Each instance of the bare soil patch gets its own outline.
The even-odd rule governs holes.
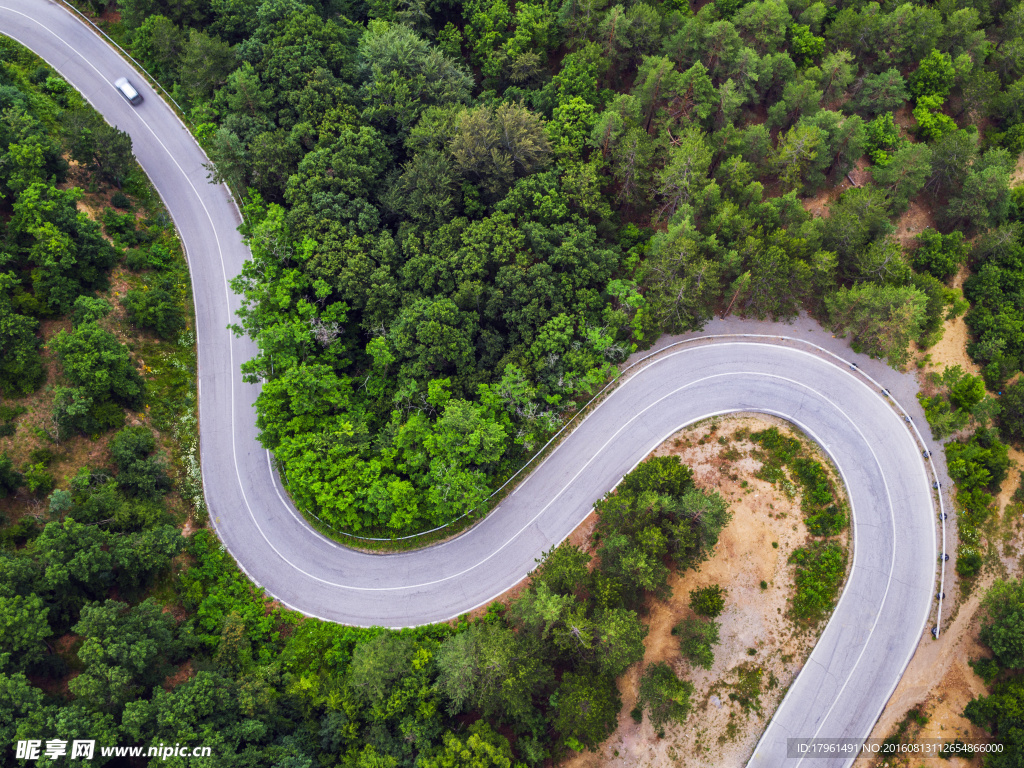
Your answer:
[[[652,768],[672,766],[731,766],[745,763],[782,697],[812,648],[819,632],[798,628],[787,616],[794,581],[787,557],[808,538],[797,498],[788,498],[780,489],[753,475],[762,464],[750,455],[755,446],[740,436],[775,425],[785,434],[806,440],[785,422],[764,416],[738,415],[702,423],[677,433],[653,453],[657,455],[676,455],[693,468],[698,487],[717,491],[730,502],[733,519],[722,533],[713,556],[698,569],[669,577],[673,595],[669,600],[650,603],[646,620],[650,628],[645,657],[618,681],[623,704],[617,729],[598,752],[573,755],[564,765],[573,768],[594,768],[607,765]],[[661,739],[646,717],[639,725],[628,715],[636,702],[641,672],[649,663],[665,661],[695,685],[692,710],[684,725],[669,728]],[[690,616],[689,591],[715,583],[727,589],[726,608],[721,617],[721,644],[716,647],[713,668],[707,671],[693,667],[681,657],[678,640],[670,633],[675,623]],[[737,691],[740,675],[760,673],[760,699],[746,708],[728,696]],[[830,469],[828,460],[818,457]]]
[[[919,197],[911,202],[906,212],[898,219],[896,237],[904,249],[911,247],[915,237],[925,229],[935,227],[934,212],[931,208],[922,203]]]
[[[167,676],[163,683],[163,688],[169,691],[186,682],[195,675],[195,670],[191,659],[176,667],[173,673]]]
[[[1015,170],[1010,177],[1010,186],[1011,188],[1024,183],[1024,153],[1018,159]]]
[[[966,348],[970,340],[970,333],[963,316],[947,320],[943,323],[943,333],[941,339],[931,347],[923,350],[915,344],[916,352],[915,359],[940,373],[944,368],[959,365],[967,372],[973,375],[980,375],[980,367],[971,360],[967,353]],[[963,266],[958,274],[953,278],[952,286],[960,289],[970,273],[967,267]]]

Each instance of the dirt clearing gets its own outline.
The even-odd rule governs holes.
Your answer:
[[[790,499],[781,489],[753,476],[762,464],[750,454],[757,447],[744,436],[775,425],[786,435],[810,443],[785,422],[768,417],[740,415],[705,422],[677,433],[652,454],[673,454],[692,467],[698,487],[717,491],[730,503],[733,519],[722,533],[713,556],[696,570],[670,576],[673,598],[650,604],[646,620],[650,627],[644,660],[630,669],[618,682],[623,701],[617,729],[598,752],[577,754],[564,764],[573,768],[595,768],[607,765],[652,768],[672,766],[737,766],[745,763],[784,693],[814,645],[818,632],[800,629],[786,616],[794,583],[787,557],[808,538],[797,496]],[[661,739],[646,717],[637,725],[629,714],[636,702],[640,674],[649,663],[664,661],[695,685],[691,712],[683,726],[669,726]],[[690,616],[689,591],[717,583],[728,591],[725,610],[719,618],[721,643],[715,648],[715,662],[709,671],[693,667],[681,656],[678,639],[670,633],[675,623]],[[818,457],[834,474],[828,461]]]

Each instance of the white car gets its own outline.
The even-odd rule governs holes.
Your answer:
[[[116,80],[114,84],[117,89],[127,101],[133,105],[138,105],[143,99],[141,95],[127,79],[122,77]]]

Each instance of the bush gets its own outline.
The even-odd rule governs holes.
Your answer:
[[[16,407],[6,406],[0,405],[0,437],[10,436],[15,434],[17,427],[15,420],[22,414],[26,412],[26,408],[22,406]]]
[[[969,660],[969,664],[978,676],[982,678],[986,685],[991,685],[1000,672],[998,663],[992,658],[982,658],[975,660]]]
[[[96,402],[112,400],[126,407],[137,407],[142,404],[145,390],[144,382],[132,363],[128,349],[112,334],[94,323],[84,323],[70,333],[62,330],[49,342],[49,346],[57,353],[68,379]]]
[[[49,499],[48,512],[51,517],[60,518],[72,507],[72,497],[69,491],[61,489],[57,489],[52,492]]]
[[[691,682],[679,679],[666,662],[658,662],[648,666],[643,675],[640,682],[637,707],[647,709],[653,726],[659,730],[668,722],[683,723],[690,709],[693,686]]]
[[[11,303],[4,294],[14,282],[10,274],[0,273],[0,396],[12,397],[18,394],[29,394],[44,382],[46,374],[39,351],[40,343],[37,333],[39,321],[33,317],[15,312]],[[39,311],[38,303],[33,309],[27,311]],[[2,256],[0,262],[8,257]]]
[[[106,208],[101,217],[106,234],[117,244],[122,247],[132,246],[144,241],[144,236],[141,236],[137,229],[135,216],[132,212],[119,213],[112,208]]]
[[[27,412],[27,408],[23,406],[14,406],[0,405],[0,421],[12,421]]]
[[[789,563],[796,566],[796,593],[793,599],[792,612],[796,618],[808,621],[819,621],[833,606],[841,582],[845,573],[846,554],[841,547],[833,542],[816,541],[805,547],[797,548],[789,558]]]
[[[680,648],[683,656],[696,666],[706,669],[710,669],[714,661],[714,646],[719,643],[720,624],[710,618],[691,618],[678,623],[673,629],[672,633],[680,638]]]
[[[823,507],[830,504],[833,499],[829,477],[821,464],[815,460],[799,458],[792,463],[797,478],[801,483],[804,489],[804,501],[815,507]]]
[[[946,281],[956,274],[967,257],[967,247],[961,232],[955,231],[946,236],[929,227],[917,236],[917,246],[912,255],[912,264],[915,270],[926,272],[941,280]]]
[[[1000,667],[1007,669],[1015,669],[1024,667],[1024,584],[1020,580],[1014,581],[997,580],[982,599],[983,620],[979,637],[991,650]]]
[[[708,557],[717,543],[720,532],[731,518],[727,502],[717,493],[707,493],[692,487],[691,470],[673,456],[659,458],[644,462],[624,478],[615,492],[608,494],[594,506],[598,518],[594,537],[599,542],[598,565],[593,577],[591,592],[600,605],[607,607],[638,607],[647,594],[668,596],[669,558],[680,569],[694,567]]]
[[[1013,678],[997,685],[990,696],[977,698],[968,703],[963,714],[974,724],[985,729],[995,737],[993,741],[1004,746],[1002,753],[990,753],[984,763],[987,768],[1020,768],[1020,757],[1024,752],[1024,679]]]
[[[27,489],[38,498],[43,498],[49,495],[55,486],[55,480],[52,474],[47,471],[45,463],[39,462],[28,466],[25,470],[24,475],[24,483]]]
[[[0,500],[16,492],[24,483],[24,478],[22,474],[14,469],[13,462],[6,453],[0,454]]]
[[[950,401],[958,408],[969,412],[985,397],[985,387],[984,380],[979,376],[966,375],[950,388]]]
[[[809,533],[813,536],[822,537],[835,536],[847,527],[848,518],[842,507],[833,504],[822,510],[809,515],[804,519]]]
[[[995,492],[1007,475],[1009,467],[1009,455],[1007,446],[999,441],[996,432],[990,429],[979,429],[966,441],[958,441],[949,443],[946,448],[949,476],[957,483],[960,494],[969,494],[973,491],[986,489]]]
[[[940,111],[945,100],[937,96],[923,96],[918,100],[918,104],[913,111],[913,115],[917,123],[917,132],[919,137],[928,142],[932,142],[942,138],[946,134],[951,133],[957,130],[956,123],[947,115]]]
[[[76,327],[88,322],[97,321],[109,315],[113,308],[109,302],[99,297],[81,295],[75,300],[72,313],[72,324]]]
[[[943,99],[949,94],[954,82],[956,74],[951,56],[934,49],[921,61],[918,67],[911,76],[909,81],[911,93],[919,100],[923,97],[938,97]]]
[[[1001,412],[999,418],[999,427],[1001,435],[1007,440],[1019,444],[1024,442],[1024,379],[1021,379],[1006,389],[999,401],[1001,406]]]
[[[544,584],[554,593],[562,595],[575,594],[588,588],[590,579],[589,564],[592,556],[577,546],[564,542],[557,547],[544,553],[536,568],[530,575],[532,586]]]
[[[161,459],[150,455],[155,449],[155,439],[150,429],[144,426],[123,428],[111,441],[110,450],[118,470],[117,483],[124,491],[135,496],[153,497],[170,489],[170,482],[166,474],[165,465]]]
[[[727,591],[718,585],[712,585],[707,587],[690,590],[690,608],[698,615],[716,619],[724,609],[725,598]]]
[[[784,436],[775,426],[765,430],[751,433],[750,440],[767,450],[780,464],[787,464],[799,453],[800,445],[798,440]]]
[[[614,678],[599,675],[567,673],[563,678],[552,701],[555,712],[554,726],[567,744],[574,749],[586,748],[594,750],[614,731],[621,702]]]
[[[955,571],[958,575],[964,578],[969,578],[977,575],[980,571],[984,561],[979,553],[973,549],[968,551],[960,553],[957,558]]]
[[[152,284],[147,283],[141,287],[129,290],[122,301],[130,322],[139,327],[153,331],[163,340],[174,340],[185,327],[185,315],[175,295],[176,288],[173,280],[165,277]]]
[[[12,525],[0,528],[0,547],[5,548],[13,548],[22,546],[39,535],[42,530],[37,521],[30,517],[23,517]]]
[[[157,243],[147,248],[132,248],[125,252],[125,264],[128,269],[138,272],[154,269],[165,269],[171,267],[175,260],[173,254],[165,247]]]
[[[131,210],[132,206],[131,199],[120,190],[116,190],[111,197],[111,205],[119,209],[126,210]]]
[[[895,123],[891,112],[883,113],[867,124],[867,134],[866,151],[874,165],[882,167],[887,166],[890,160],[890,154],[899,149],[906,141],[902,136],[899,128]]]
[[[646,491],[653,491],[661,495],[681,496],[693,487],[692,470],[680,461],[679,456],[663,456],[649,459],[641,463],[621,481],[617,489],[621,493],[638,495]]]

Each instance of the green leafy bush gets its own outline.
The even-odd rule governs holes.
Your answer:
[[[116,190],[112,195],[110,201],[112,206],[119,209],[129,211],[131,210],[132,206],[131,199],[120,190]]]
[[[796,476],[804,488],[804,500],[814,507],[823,507],[831,503],[833,499],[830,480],[823,466],[818,462],[811,459],[798,458],[793,461],[793,466]]]
[[[833,542],[814,541],[805,547],[797,548],[790,556],[789,563],[795,566],[795,576],[796,592],[792,601],[792,613],[798,619],[810,622],[820,621],[834,606],[836,597],[845,573],[846,553],[839,545]]]
[[[55,479],[52,474],[47,470],[45,462],[38,462],[27,465],[24,470],[24,485],[30,492],[38,498],[43,498],[49,495],[55,486]]]
[[[706,669],[710,669],[714,661],[714,646],[719,643],[720,624],[711,618],[702,618],[698,617],[680,621],[671,632],[679,638],[682,656],[696,666]]]
[[[684,722],[690,710],[693,687],[691,682],[679,679],[671,668],[664,662],[658,662],[647,666],[641,679],[639,689],[638,706],[648,711],[653,727],[659,730],[666,724],[671,722],[678,723]]]
[[[709,585],[711,586],[690,590],[690,607],[697,615],[716,619],[724,609],[727,591],[719,585]]]
[[[71,333],[61,330],[49,343],[61,361],[65,374],[70,381],[95,401],[112,400],[126,407],[139,407],[144,399],[144,382],[132,363],[129,351],[113,334],[94,323],[88,322],[76,327]]]
[[[152,455],[156,447],[154,435],[147,426],[125,427],[110,440],[110,450],[117,469],[117,483],[127,494],[151,498],[165,492],[170,489],[170,481],[166,473],[166,466],[161,458]]]
[[[932,49],[926,57],[920,61],[919,65],[910,78],[910,92],[920,101],[922,97],[934,96],[943,99],[948,96],[954,84],[955,72],[951,55]]]
[[[891,112],[884,112],[866,125],[867,134],[866,150],[874,165],[882,167],[888,165],[891,155],[901,147],[905,142],[899,128],[895,123]]]
[[[0,453],[0,500],[16,492],[24,483],[24,476],[14,468],[13,462],[9,456],[5,453]]]
[[[75,300],[72,313],[72,324],[76,327],[85,323],[98,321],[109,315],[114,308],[107,300],[98,297],[82,295]]]
[[[957,125],[950,117],[940,111],[944,104],[944,99],[939,96],[923,96],[918,99],[917,105],[912,112],[917,124],[917,132],[919,137],[929,142],[936,141],[945,135],[957,130]]]
[[[982,678],[987,685],[991,685],[1000,671],[998,663],[992,658],[982,658],[978,659],[971,659],[968,663],[978,676]]]
[[[1004,391],[1000,399],[1001,411],[999,418],[999,425],[1000,433],[1008,440],[1019,444],[1024,443],[1024,380],[1019,380]]]
[[[619,483],[618,489],[594,505],[598,518],[595,535],[599,543],[597,573],[594,578],[593,590],[608,607],[620,605],[633,608],[639,605],[647,593],[663,596],[668,594],[668,557],[681,569],[694,567],[707,558],[714,549],[721,531],[731,518],[727,502],[718,493],[706,493],[692,487],[691,471],[675,456],[651,459],[642,463]]]
[[[977,575],[980,571],[983,565],[983,559],[980,553],[972,548],[959,546],[955,569],[957,574],[964,578],[970,578]]]
[[[927,272],[940,280],[947,281],[957,273],[967,257],[968,247],[961,232],[957,231],[944,235],[931,228],[926,228],[916,237],[917,246],[912,253],[912,262],[914,269]]]
[[[568,746],[577,750],[588,749],[595,750],[614,731],[617,724],[621,702],[614,678],[598,675],[568,673],[564,676],[554,696],[552,705],[555,712],[554,725]]]
[[[848,526],[848,516],[841,506],[833,504],[822,509],[813,511],[805,516],[805,523],[809,532],[812,536],[829,537],[837,535]]]
[[[781,464],[787,464],[796,456],[800,449],[800,444],[797,439],[784,436],[776,427],[771,427],[766,430],[750,433],[750,440],[761,446],[767,451]]]
[[[619,483],[618,488],[622,493],[638,495],[648,491],[671,496],[680,497],[693,488],[692,470],[676,456],[652,457],[642,462]]]
[[[179,299],[180,291],[171,277],[163,277],[157,280],[148,281],[140,287],[127,291],[122,301],[130,321],[141,328],[154,331],[163,340],[174,340],[185,327],[185,314]]]

